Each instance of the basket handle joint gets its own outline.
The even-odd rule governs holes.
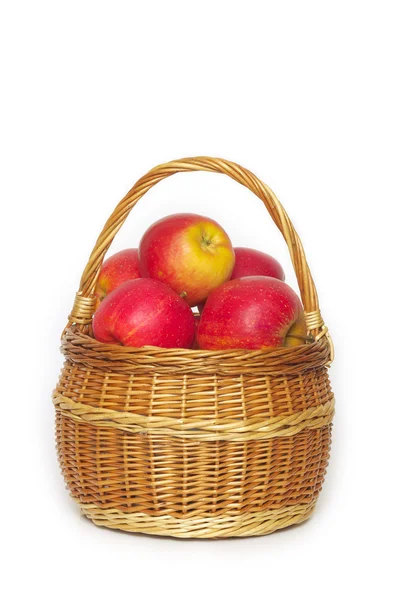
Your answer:
[[[96,306],[97,299],[93,296],[87,297],[82,295],[82,292],[76,292],[75,298],[71,313],[68,318],[69,323],[74,323],[82,325],[87,325],[91,324],[92,319]]]

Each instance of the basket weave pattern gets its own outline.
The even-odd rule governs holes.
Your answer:
[[[60,463],[67,486],[84,513],[97,524],[117,529],[183,537],[214,537],[260,535],[305,520],[312,512],[323,482],[329,454],[334,403],[327,370],[331,355],[330,341],[319,311],[317,295],[299,239],[286,214],[271,191],[252,174],[237,165],[216,159],[199,158],[173,162],[156,168],[138,182],[121,202],[105,226],[87,265],[70,319],[62,338],[62,350],[66,359],[54,396],[57,444]],[[95,282],[105,254],[116,233],[139,198],[153,185],[170,174],[186,170],[211,170],[228,174],[254,191],[264,202],[287,241],[295,268],[313,342],[302,346],[261,351],[211,351],[152,348],[130,348],[99,343],[90,336]]]

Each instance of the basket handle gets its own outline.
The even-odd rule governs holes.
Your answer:
[[[317,338],[328,333],[320,313],[317,291],[307,263],[303,247],[300,239],[283,207],[271,189],[257,178],[253,173],[237,164],[223,159],[206,157],[193,157],[173,161],[157,166],[141,177],[116,207],[99,236],[81,278],[79,290],[70,316],[68,325],[75,323],[86,326],[91,323],[95,303],[93,296],[97,280],[105,255],[115,236],[127,218],[131,210],[142,196],[151,188],[162,180],[176,173],[182,172],[205,171],[225,174],[246,187],[262,200],[277,227],[281,232],[287,244],[297,279],[306,316],[308,331]]]

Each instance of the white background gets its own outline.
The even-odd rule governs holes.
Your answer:
[[[1,3],[0,26],[1,76],[0,153],[2,353],[1,404],[1,538],[6,560],[0,586],[3,598],[295,598],[396,597],[397,483],[397,245],[397,59],[398,55],[396,2],[381,1],[290,2],[178,1],[158,2],[16,1]],[[62,362],[59,341],[84,265],[104,222],[120,198],[143,173],[162,161],[203,154],[228,158],[248,167],[275,190],[301,235],[318,289],[323,313],[335,341],[337,357],[331,373],[337,403],[332,454],[327,479],[314,516],[304,525],[261,538],[220,541],[179,541],[124,534],[97,528],[82,517],[64,489],[56,460],[51,396]],[[198,212],[215,218],[227,229],[236,245],[250,245],[273,254],[284,264],[291,285],[295,282],[283,240],[258,199],[229,179],[214,174],[178,175],[157,186],[136,207],[116,240],[113,250],[136,245],[145,228],[156,218],[177,211]]]

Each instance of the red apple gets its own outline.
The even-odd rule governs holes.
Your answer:
[[[141,277],[139,270],[138,253],[138,249],[133,248],[123,250],[111,256],[104,262],[100,271],[96,286],[95,293],[97,300],[97,306],[108,294],[119,286],[127,281],[136,279]]]
[[[195,306],[206,299],[210,291],[216,288],[230,278],[234,264],[234,251],[229,237],[219,224],[213,220],[199,215],[185,213],[171,215],[156,222],[146,231],[139,245],[139,261],[140,271],[143,277],[150,277],[162,281],[184,297],[190,306]]]
[[[272,277],[255,276],[240,278],[227,282],[210,294],[201,316],[197,334],[199,348],[212,350],[245,348],[246,349],[261,349],[282,346],[292,346],[304,343],[307,334],[303,310],[299,296],[285,283]]]
[[[161,282],[155,280],[140,278],[123,284],[106,296],[95,313],[93,320],[93,330],[94,336],[98,341],[106,343],[120,343],[126,346],[140,347],[145,346],[157,346],[165,348],[191,348],[195,335],[195,321],[193,313],[185,301],[173,290]]]
[[[235,254],[235,265],[230,279],[234,279],[247,276],[269,276],[285,281],[285,275],[282,267],[276,259],[265,253],[254,249],[241,247],[234,248]]]

